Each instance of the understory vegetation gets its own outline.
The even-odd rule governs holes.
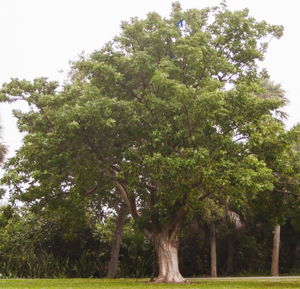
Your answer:
[[[82,215],[81,222],[72,224],[69,219],[54,212],[46,212],[42,215],[26,212],[25,208],[20,209],[9,206],[1,207],[0,220],[0,265],[2,278],[75,278],[106,277],[115,224],[115,216],[111,213],[101,219],[87,213]],[[265,219],[258,215],[246,220],[246,229],[236,235],[234,269],[233,276],[245,276],[266,275],[270,274],[273,235],[271,224]],[[153,247],[135,227],[131,219],[127,219],[120,251],[119,261],[118,278],[149,278],[157,261]],[[186,277],[206,277],[210,275],[210,257],[209,232],[207,227],[196,224],[187,224],[188,231],[182,230],[180,235],[179,264],[182,275]],[[299,274],[300,262],[300,232],[296,231],[288,220],[282,228],[279,269],[281,274]],[[227,276],[227,266],[228,250],[227,246],[229,230],[222,221],[217,226],[217,252],[218,276]]]

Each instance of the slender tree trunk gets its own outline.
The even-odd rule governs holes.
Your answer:
[[[227,269],[227,273],[228,275],[232,275],[234,270],[234,250],[235,238],[233,234],[230,234],[228,237],[228,258]]]
[[[278,271],[279,259],[279,254],[280,236],[280,227],[278,224],[276,227],[275,225],[273,244],[272,261],[271,272],[271,276],[278,276],[279,270]]]
[[[248,269],[251,274],[252,271],[252,263],[251,252],[248,257],[249,267]]]
[[[216,244],[216,239],[215,226],[216,225],[212,224],[210,226],[210,234],[211,252],[211,277],[217,277],[217,261]]]
[[[110,279],[116,278],[117,271],[118,267],[118,260],[121,243],[124,230],[124,226],[128,213],[128,208],[124,205],[123,204],[121,208],[116,210],[118,215],[117,218],[116,227],[113,245],[111,251],[111,255],[109,263],[108,270],[107,278],[112,278]]]

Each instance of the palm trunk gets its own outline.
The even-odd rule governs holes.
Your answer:
[[[211,252],[211,277],[217,277],[217,261],[216,244],[216,239],[215,226],[216,225],[212,224],[210,226],[210,234]]]
[[[280,236],[280,226],[278,225],[276,226],[275,226],[273,244],[272,261],[271,272],[271,276],[278,276],[279,270],[278,271],[279,258],[279,254]]]
[[[227,273],[228,275],[232,275],[234,270],[234,248],[235,238],[233,234],[230,234],[228,237],[228,258],[227,269]]]
[[[111,251],[111,255],[109,263],[108,270],[107,278],[113,279],[116,278],[118,266],[118,260],[122,238],[124,230],[124,226],[128,213],[128,209],[127,207],[123,205],[120,209],[116,210],[118,215],[117,218],[116,227],[113,245]]]

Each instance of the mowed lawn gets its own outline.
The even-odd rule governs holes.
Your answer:
[[[79,288],[83,289],[87,288],[108,289],[114,288],[118,289],[125,288],[137,288],[141,289],[160,288],[199,288],[203,289],[207,288],[211,289],[216,288],[231,288],[229,289],[238,288],[300,288],[300,278],[268,279],[226,279],[228,280],[220,279],[206,279],[191,279],[189,284],[158,284],[148,283],[146,279],[119,279],[115,280],[101,279],[4,279],[0,280],[0,288],[42,289],[51,288],[75,289]]]

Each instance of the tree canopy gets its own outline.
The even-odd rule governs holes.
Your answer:
[[[263,97],[265,89],[260,87],[261,79],[268,77],[266,70],[259,71],[257,61],[263,60],[270,38],[281,38],[283,27],[255,21],[247,9],[231,12],[223,5],[214,8],[182,10],[179,2],[174,2],[170,18],[166,19],[153,12],[143,20],[135,18],[121,24],[122,32],[100,50],[94,52],[87,58],[73,63],[73,81],[59,88],[58,83],[40,77],[32,82],[15,79],[3,85],[0,100],[10,102],[24,99],[32,109],[27,113],[15,111],[20,131],[26,132],[23,145],[18,152],[6,165],[7,172],[2,182],[10,186],[10,191],[13,197],[37,206],[63,207],[80,201],[85,197],[109,197],[125,204],[138,225],[157,250],[160,270],[156,282],[185,282],[178,269],[177,250],[177,234],[184,219],[203,208],[208,198],[221,199],[229,196],[240,199],[263,197],[266,191],[273,191],[275,175],[270,160],[277,161],[284,155],[292,142],[298,139],[299,132],[297,127],[288,132],[271,114],[285,104],[281,97]]]

